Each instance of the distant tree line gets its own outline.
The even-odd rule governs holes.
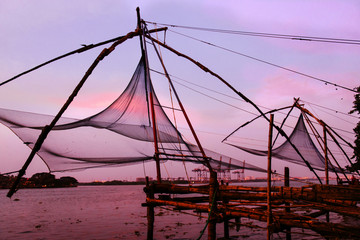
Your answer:
[[[47,188],[70,187],[75,187],[78,185],[78,181],[73,177],[68,176],[57,179],[54,174],[44,172],[42,173],[38,173],[34,174],[31,178],[22,178],[20,182],[19,188],[41,188],[45,187]],[[13,176],[8,176],[0,175],[0,188],[4,189],[5,188],[10,188],[17,177]]]
[[[30,179],[35,185],[35,187],[66,187],[75,186],[79,183],[78,182],[75,178],[67,176],[65,177],[61,177],[60,179],[56,179],[56,177],[52,174],[44,172],[42,173],[37,173],[33,175]]]

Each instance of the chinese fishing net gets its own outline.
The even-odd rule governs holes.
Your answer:
[[[313,169],[324,171],[325,169],[325,160],[323,156],[316,147],[311,138],[307,130],[303,119],[303,115],[301,114],[294,129],[291,134],[289,138],[291,142],[299,151],[303,157],[303,158],[299,155],[291,145],[289,141],[286,141],[278,147],[272,150],[272,157],[276,158],[300,165],[307,166],[304,159],[311,165]],[[228,144],[247,152],[255,155],[262,156],[267,156],[268,152],[266,151],[248,148],[228,143]],[[339,168],[329,166],[329,170],[332,171],[340,172]]]
[[[185,142],[182,136],[177,130],[166,115],[157,98],[150,80],[149,71],[145,70],[143,57],[139,63],[128,85],[122,94],[109,106],[104,110],[90,117],[80,120],[62,117],[57,124],[49,134],[37,154],[46,164],[50,171],[63,171],[103,166],[115,166],[139,163],[154,160],[154,138],[150,104],[150,98],[153,98],[154,113],[156,125],[157,140],[159,148],[159,158],[163,161],[171,160],[176,161],[185,161],[204,164],[204,160],[198,146]],[[0,109],[0,122],[12,130],[26,145],[32,149],[42,129],[52,121],[54,116],[4,109]],[[236,169],[243,168],[265,172],[261,168],[248,164],[243,165],[243,162],[205,149],[205,153],[209,159],[211,165],[214,169],[221,168]]]

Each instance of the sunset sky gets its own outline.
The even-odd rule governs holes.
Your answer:
[[[109,0],[90,1],[86,0],[64,1],[26,0],[2,0],[0,4],[0,83],[45,61],[79,48],[84,44],[93,44],[126,34],[136,28],[136,7],[140,7],[142,19],[156,23],[214,29],[328,38],[360,40],[360,2],[356,0],[296,1],[277,0],[273,1],[251,0],[214,1],[210,0],[197,1],[183,0],[167,1],[163,0],[139,1],[125,0],[121,1]],[[355,139],[352,130],[359,118],[347,114],[353,106],[354,93],[341,87],[352,89],[360,85],[360,44],[347,44],[292,40],[195,30],[170,26],[167,32],[152,35],[170,46],[200,62],[218,74],[265,111],[291,105],[294,98],[300,98],[308,109],[335,129],[351,143]],[[221,143],[222,139],[243,123],[258,115],[253,107],[243,101],[233,92],[218,80],[187,61],[162,48],[161,53],[170,74],[174,76],[175,86],[204,146],[266,169],[266,158],[257,158]],[[0,108],[4,108],[48,114],[56,114],[90,65],[106,45],[98,48],[57,61],[0,87]],[[130,79],[141,55],[138,38],[134,38],[117,47],[115,51],[101,62],[65,115],[69,117],[83,118],[101,111],[119,96]],[[0,173],[19,170],[29,154],[29,149],[7,128],[0,126]],[[74,176],[81,181],[124,179],[132,180],[145,174],[155,176],[155,167],[149,164],[144,167],[142,164],[113,169],[97,169],[61,174]],[[240,144],[265,150],[268,131],[268,123],[259,121],[238,132],[235,139]],[[160,75],[152,71],[152,79],[158,96],[163,105],[169,106],[169,92]],[[164,167],[171,177],[185,176],[184,170],[179,170],[179,163],[166,163]],[[35,159],[28,169],[27,176],[47,169],[40,159]],[[154,70],[161,70],[151,45],[148,45],[150,66]],[[292,176],[314,176],[303,167],[290,168]],[[281,173],[286,163],[274,159],[274,169]],[[294,126],[299,112],[295,111],[289,119],[288,126]],[[186,126],[180,122],[180,129],[186,137],[190,134]],[[284,114],[275,114],[275,120],[281,122]],[[253,144],[253,139],[263,139],[257,144]],[[316,78],[339,85],[326,84]],[[148,22],[148,29],[157,27]],[[293,70],[288,71],[273,65]],[[188,172],[195,167],[189,165]],[[249,172],[244,175],[257,175]]]

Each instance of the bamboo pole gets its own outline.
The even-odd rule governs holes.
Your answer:
[[[203,148],[190,120],[177,92],[169,75],[166,68],[164,63],[156,47],[155,46],[154,41],[152,41],[154,48],[155,52],[156,52],[165,74],[166,78],[167,78],[171,88],[172,89],[177,100],[180,108],[189,127],[193,136],[202,155],[207,167],[211,173],[213,170],[210,164],[208,157],[207,157]],[[149,39],[152,40],[152,38]]]
[[[241,128],[244,127],[257,119],[263,116],[261,115],[260,115],[256,117],[249,121],[248,121],[237,128],[224,138],[221,142],[224,142],[225,141],[236,132]],[[264,113],[265,115],[271,113],[283,110],[294,107],[292,106],[286,106],[288,107],[284,107],[277,109],[273,109]]]
[[[235,219],[236,231],[239,232],[241,224],[241,219],[242,218],[238,217],[233,218]]]
[[[152,122],[153,134],[154,142],[155,154],[154,156],[156,164],[157,180],[158,183],[161,183],[161,173],[160,169],[159,150],[158,145],[157,128],[155,111],[153,98],[152,89],[148,89],[149,92],[150,90],[150,97],[149,95],[150,100],[151,118]],[[148,77],[148,65],[146,52],[145,50],[144,31],[141,24],[140,11],[139,7],[136,8],[137,14],[137,29],[141,29],[142,34],[139,35],[141,49],[142,57],[144,60],[144,66],[145,70],[144,73],[145,81],[147,81]]]
[[[109,43],[115,42],[125,37],[126,36],[120,36],[115,38],[101,42],[94,44],[83,45],[83,47],[77,49],[54,58],[38,65],[19,74],[7,80],[0,83],[0,87],[1,86],[14,80],[22,76],[40,68],[58,60],[72,55],[77,53],[81,53],[100,46],[105,45]],[[147,32],[150,33],[161,31],[166,31],[168,27],[163,27],[165,28],[162,28],[152,29]],[[137,34],[138,35],[140,34],[140,30]]]
[[[132,38],[137,35],[138,35],[138,31],[134,31],[136,32],[131,32],[122,38],[113,43],[109,48],[104,48],[102,52],[98,56],[89,68],[83,77],[73,91],[57,114],[48,126],[47,124],[43,129],[36,142],[33,148],[24,165],[20,171],[13,185],[6,196],[10,198],[16,192],[18,184],[20,183],[21,177],[25,174],[26,170],[33,159],[36,153],[40,150],[42,145],[50,131],[51,131],[63,114],[70,105],[79,92],[82,87],[88,78],[99,63],[101,61],[113,51],[115,50],[116,46],[122,43],[128,39]]]
[[[325,166],[325,173],[326,185],[330,184],[329,183],[329,176],[328,163],[329,163],[327,151],[327,143],[326,128],[327,127],[323,126],[324,145],[324,150]]]
[[[310,128],[310,129],[314,135],[315,136],[320,136],[320,135],[309,118],[308,115],[302,112],[302,114],[304,118],[308,124]],[[330,149],[327,148],[326,151],[332,156],[340,171],[344,174],[345,178],[347,178],[347,177],[342,168],[330,150]],[[316,140],[320,146],[323,152],[325,152],[324,143],[325,143],[324,139],[323,139],[319,137],[315,137]],[[329,163],[331,167],[331,168],[336,175],[339,180],[340,178],[334,166],[328,158],[328,168],[329,170]],[[325,126],[323,125],[323,130]],[[328,155],[326,156],[328,157]],[[325,157],[324,158],[325,160]]]
[[[299,98],[295,99],[297,98],[294,98],[295,102],[294,103],[291,107],[287,114],[283,120],[280,126],[281,130],[284,125],[287,119],[290,115],[290,114],[296,105],[296,104],[299,100]],[[276,135],[274,140],[273,141],[273,145],[274,145],[280,133],[279,131]]]
[[[158,145],[157,132],[156,117],[154,108],[153,97],[152,92],[150,92],[150,97],[151,113],[153,129],[154,142],[155,152],[155,160],[156,164],[157,180],[158,183],[161,183],[161,174],[160,167],[159,152]]]
[[[286,187],[290,187],[290,183],[289,179],[290,181],[289,168],[287,167],[285,167],[284,172],[286,173],[284,174],[285,176],[284,186]],[[291,227],[286,227],[286,240],[291,240]],[[287,201],[285,204],[286,208],[285,206],[285,211],[286,213],[290,213],[290,207],[289,207],[290,205]]]
[[[223,215],[224,225],[224,237],[225,239],[229,239],[229,217],[225,214]],[[225,207],[226,208],[229,202],[230,201],[226,198],[224,198],[223,197],[222,202]],[[222,180],[222,184],[223,186],[223,182]]]
[[[147,223],[148,221],[147,228],[147,240],[152,240],[153,238],[154,226],[155,216],[154,211],[154,207],[152,204],[148,204],[147,207]],[[146,194],[147,198],[147,202],[149,202],[150,198],[152,201],[154,198],[154,194],[152,186],[151,188],[150,186],[148,177],[146,177],[146,187],[147,189]]]
[[[303,107],[299,104],[297,103],[296,105],[301,111],[306,113],[311,116],[321,125],[328,128],[331,131],[328,131],[328,133],[335,143],[340,149],[350,164],[351,165],[353,164],[351,160],[348,156],[347,154],[341,146],[337,139],[335,137],[331,132],[332,132],[340,139],[350,147],[353,148],[353,146],[347,141],[343,138],[335,131],[329,126],[324,122],[316,117],[307,109]],[[358,170],[357,172],[359,174],[360,174]]]
[[[272,220],[271,201],[271,164],[272,148],[272,144],[273,124],[273,120],[274,116],[272,113],[270,116],[269,130],[268,149],[268,154],[267,173],[267,239],[270,240],[271,234],[271,228]]]
[[[324,185],[309,185],[311,186],[295,187],[271,187],[272,192],[271,195],[272,200],[280,199],[287,200],[303,200],[315,202],[326,202],[331,204],[333,200],[344,201],[360,201],[360,189],[352,186]],[[219,186],[218,194],[219,198],[227,198],[230,200],[234,199],[253,200],[266,200],[266,194],[267,188],[261,187],[230,186]],[[193,193],[209,194],[208,185],[192,186],[182,186],[170,184],[156,184],[154,187],[154,193],[188,194]]]
[[[150,39],[165,48],[177,55],[186,59],[190,61],[204,71],[212,75],[218,79],[222,82],[239,96],[254,107],[268,122],[270,122],[269,118],[265,115],[263,111],[253,102],[243,94],[235,89],[234,87],[217,74],[206,67],[200,63],[191,58],[186,55],[179,52],[165,44],[152,37],[148,35],[145,36]],[[280,133],[289,143],[301,158],[309,169],[311,171],[312,171],[319,181],[321,184],[321,180],[320,178],[310,164],[302,155],[298,149],[290,140],[289,136],[280,128],[277,125],[273,124],[273,128],[274,126]]]
[[[209,191],[209,205],[208,210],[209,214],[208,223],[208,240],[215,240],[216,238],[216,223],[217,217],[216,219],[217,207],[217,203],[216,196],[218,187],[217,174],[216,172],[212,171],[210,172]]]
[[[329,167],[328,169],[329,161],[327,151],[327,142],[326,129],[325,125],[323,125],[323,129],[324,145],[324,150],[325,166],[325,179],[326,185],[329,185]],[[326,221],[329,222],[330,220],[329,212],[326,212]]]
[[[313,218],[296,214],[290,213],[284,214],[284,212],[274,212],[273,217],[276,222],[284,226],[288,226],[292,227],[308,229],[312,230],[323,235],[332,236],[343,238],[355,239],[360,238],[360,232],[354,231],[347,226],[340,224],[333,223],[321,222]],[[243,217],[253,219],[260,221],[265,222],[267,221],[267,217],[261,209],[258,210],[253,208],[237,207],[226,207],[219,205],[217,211],[225,214],[233,218],[239,217]],[[203,211],[208,211],[209,206],[205,205],[196,204],[179,202],[166,200],[152,199],[146,199],[149,204],[167,205],[179,207],[184,207],[198,210]]]

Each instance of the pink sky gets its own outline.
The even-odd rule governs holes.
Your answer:
[[[29,1],[0,1],[0,53],[0,82],[5,80],[42,62],[78,48],[83,44],[95,43],[125,34],[136,29],[136,15],[135,8],[139,5],[143,19],[150,21],[180,25],[246,31],[352,39],[360,39],[358,24],[360,20],[360,2],[355,1],[262,1],[258,0],[240,1],[116,1],[75,1],[70,2],[37,0]],[[347,113],[352,107],[353,93],[301,76],[188,39],[168,31],[166,38],[167,44],[189,55],[210,68],[259,105],[272,109],[292,105],[294,97]],[[171,30],[184,33],[238,52],[351,88],[357,87],[360,82],[360,56],[359,45],[348,45],[294,41],[193,31],[175,28]],[[65,59],[22,77],[0,88],[0,107],[49,114],[55,114],[102,48]],[[139,39],[134,39],[119,46],[115,52],[101,63],[65,116],[84,117],[93,114],[110,104],[123,90],[130,78],[140,56]],[[209,99],[179,85],[175,85],[195,127],[206,147],[225,152],[242,160],[252,157],[220,143],[223,137],[254,116]],[[217,80],[183,60],[162,49],[163,56],[170,74],[231,96],[238,97]],[[0,172],[19,170],[29,152],[5,127],[0,127],[1,140],[0,149]],[[137,165],[113,170],[94,170],[74,173],[82,181],[98,179],[129,178],[143,175],[143,167]],[[339,115],[351,123],[342,121],[332,115],[316,111],[318,117],[341,129],[351,131],[358,119]],[[160,77],[153,73],[153,79],[160,101],[165,102],[169,100],[168,86],[161,86]],[[257,113],[250,105],[186,84],[191,87],[211,94],[240,108]],[[43,169],[42,161],[37,160],[29,167],[29,174]],[[177,172],[175,164],[169,163],[169,170],[174,177],[184,175],[184,171]],[[154,57],[150,57],[151,67],[160,71],[159,63],[153,63]],[[264,165],[264,161],[256,159],[255,165]],[[241,134],[251,135],[254,130],[250,129]],[[267,131],[267,125],[255,131]],[[148,171],[155,174],[150,165]],[[352,134],[347,134],[347,138],[353,138]],[[190,133],[184,129],[184,134]],[[159,35],[160,40],[165,36]]]

